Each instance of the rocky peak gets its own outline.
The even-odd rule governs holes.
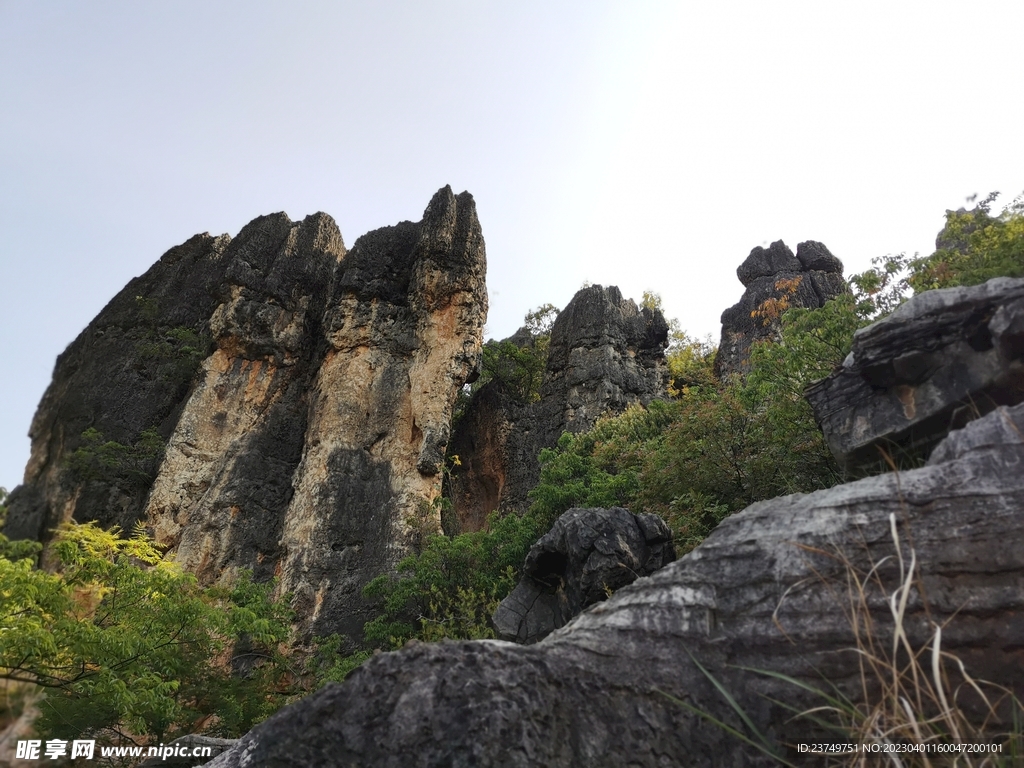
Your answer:
[[[182,564],[206,582],[223,578],[244,567],[261,578],[279,575],[305,630],[358,636],[369,613],[360,590],[370,579],[393,568],[426,531],[438,528],[439,466],[448,440],[452,406],[460,388],[477,368],[486,313],[485,247],[472,196],[445,187],[433,196],[420,223],[405,222],[363,235],[348,253],[334,220],[319,212],[295,224],[283,212],[256,218],[234,238],[200,235],[170,251],[142,277],[132,281],[62,355],[33,425],[33,453],[24,484],[12,496],[8,535],[39,537],[67,518],[119,524],[128,531],[141,519]],[[144,475],[133,465],[103,474],[102,465],[76,449],[106,450],[83,436],[90,427],[121,443],[131,461],[145,431],[155,427],[166,443]]]
[[[781,311],[788,307],[820,308],[829,300],[849,290],[843,278],[843,264],[821,242],[807,241],[798,244],[796,256],[780,239],[766,248],[756,246],[737,270],[737,276],[746,289],[739,302],[721,314],[722,334],[715,366],[716,375],[721,378],[748,373],[750,348],[755,342],[777,338]],[[766,312],[763,308],[774,305],[774,309]]]
[[[669,327],[660,310],[640,308],[631,300],[624,299],[617,287],[594,285],[581,289],[558,315],[552,328],[548,356],[537,403],[519,403],[494,380],[478,390],[453,434],[451,452],[460,456],[462,464],[453,474],[452,493],[458,527],[462,530],[480,530],[491,511],[522,512],[529,506],[527,494],[539,481],[539,451],[554,446],[564,431],[581,432],[591,428],[602,415],[621,413],[628,405],[665,396],[667,383],[664,357]],[[508,340],[522,347],[528,341],[521,331]]]

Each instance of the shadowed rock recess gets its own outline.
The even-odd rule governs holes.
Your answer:
[[[439,465],[449,438],[451,412],[457,393],[478,365],[486,310],[485,247],[472,196],[446,187],[433,196],[420,223],[404,222],[363,235],[347,253],[335,221],[321,212],[295,224],[283,213],[256,218],[234,238],[199,235],[165,254],[145,275],[132,281],[63,353],[32,425],[32,453],[23,485],[12,493],[6,533],[13,537],[45,538],[62,521],[72,518],[131,528],[141,519],[184,567],[208,582],[248,567],[261,579],[278,574],[305,628],[358,636],[369,615],[360,590],[372,577],[392,569],[425,530],[437,529],[440,515],[430,502],[440,493]],[[127,448],[112,467],[96,459],[103,443],[82,436],[90,427]],[[140,461],[143,432],[154,428],[167,445]]]
[[[659,516],[651,514],[634,515],[624,508],[573,508],[562,514],[549,531],[532,546],[525,560],[522,578],[516,588],[500,604],[492,619],[499,638],[528,644],[536,642],[565,624],[585,608],[604,600],[615,590],[656,571],[676,558],[671,531]]]
[[[847,576],[838,551],[863,571],[887,558],[877,573],[890,591],[900,579],[891,527],[898,528],[905,564],[911,560],[907,542],[913,542],[922,579],[910,595],[905,626],[916,648],[927,641],[935,621],[943,626],[943,649],[957,655],[975,678],[994,680],[1024,695],[1024,669],[1019,650],[1024,631],[1024,479],[1024,406],[1000,409],[954,433],[939,445],[929,466],[896,475],[877,476],[810,494],[798,494],[758,503],[725,520],[703,544],[678,561],[616,593],[534,646],[520,646],[498,641],[419,644],[372,658],[341,684],[334,684],[276,714],[209,765],[224,768],[248,766],[666,766],[773,765],[768,759],[667,698],[667,693],[743,728],[693,660],[698,660],[735,696],[758,728],[785,743],[808,742],[821,735],[770,698],[803,709],[823,703],[797,687],[737,667],[776,671],[819,686],[823,676],[849,695],[859,696],[862,684],[851,630],[845,616]],[[885,593],[872,589],[867,595],[881,647],[890,647],[892,623]],[[962,689],[961,706],[977,703]],[[956,686],[956,665],[945,665]]]

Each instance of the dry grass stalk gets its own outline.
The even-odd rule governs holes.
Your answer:
[[[823,696],[825,704],[796,714],[831,727],[860,749],[842,758],[842,765],[854,767],[888,765],[900,768],[946,766],[977,768],[1019,764],[1024,744],[1021,722],[1022,706],[1012,692],[992,682],[973,679],[957,656],[942,649],[943,626],[931,618],[920,579],[916,550],[909,545],[907,562],[894,513],[888,520],[896,554],[871,563],[867,571],[857,567],[842,550],[824,553],[841,562],[846,574],[846,595],[837,595],[853,631],[860,668],[861,701],[857,704],[842,696],[801,686]],[[928,641],[915,648],[907,610],[915,593],[924,605],[930,633]],[[891,640],[885,641],[888,634],[877,623],[870,608],[872,593],[884,597],[892,623]],[[1001,752],[961,753],[942,751],[944,746],[960,744],[1001,744]],[[895,558],[898,569],[898,585],[891,591],[883,584],[882,567]],[[863,746],[902,744],[917,745],[917,752],[863,752]],[[981,722],[969,715],[964,699],[973,694],[977,697],[972,710],[985,713]],[[999,717],[999,709],[1010,712],[1009,724]]]

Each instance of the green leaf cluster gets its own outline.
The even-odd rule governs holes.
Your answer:
[[[55,738],[96,738],[105,743],[165,741],[182,733],[211,729],[222,734],[240,734],[284,703],[284,684],[290,672],[279,647],[288,636],[290,616],[282,600],[271,599],[272,584],[257,585],[244,574],[232,589],[204,589],[162,554],[140,530],[129,539],[91,524],[72,524],[60,528],[47,557],[53,560],[54,569],[37,568],[40,544],[0,540],[0,678],[40,686],[48,691],[40,706],[39,730]],[[260,655],[239,673],[242,653]]]
[[[991,208],[999,193],[992,193],[975,208],[969,211],[947,211],[945,226],[937,241],[940,246],[932,255],[912,261],[908,284],[915,292],[961,285],[976,285],[998,276],[1019,277],[1024,275],[1024,195],[1019,196],[996,215],[992,215]]]
[[[872,268],[851,278],[850,282],[858,301],[858,311],[866,319],[876,319],[890,313],[913,293],[946,287],[977,285],[994,277],[1024,277],[1024,195],[1018,197],[995,216],[990,210],[999,193],[993,193],[971,210],[946,211],[946,225],[937,239],[938,249],[930,255],[909,257],[904,253],[872,259]]]
[[[422,552],[405,559],[398,567],[399,576],[383,575],[370,582],[364,590],[365,597],[379,601],[381,614],[364,626],[364,642],[370,648],[389,650],[399,648],[409,640],[472,639],[495,637],[489,620],[499,601],[512,590],[517,582],[528,550],[542,533],[542,522],[532,515],[499,517],[495,513],[484,530],[450,537],[438,534],[431,537]]]
[[[753,371],[744,379],[718,383],[712,372],[714,350],[709,345],[685,338],[669,355],[672,401],[654,401],[646,409],[636,404],[621,415],[600,420],[590,432],[562,436],[556,449],[542,452],[540,484],[531,492],[531,512],[550,522],[572,506],[618,506],[662,514],[674,532],[678,549],[685,551],[696,545],[727,515],[757,501],[787,493],[812,490],[835,484],[841,477],[802,394],[806,385],[830,372],[848,354],[854,330],[863,322],[853,296],[843,296],[818,310],[792,309],[784,314],[779,340],[755,345],[751,357]]]
[[[130,337],[134,339],[135,360],[138,371],[149,378],[161,379],[176,387],[187,384],[209,352],[211,342],[208,336],[185,326],[172,326],[161,323],[161,311],[156,299],[137,296],[135,300],[139,323],[130,331]]]
[[[65,458],[65,465],[73,480],[80,482],[98,482],[112,483],[129,487],[148,488],[154,480],[166,446],[164,441],[155,427],[145,429],[131,445],[105,440],[102,432],[91,427],[82,433],[80,445]]]

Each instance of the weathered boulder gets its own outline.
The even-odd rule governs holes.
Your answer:
[[[922,461],[936,444],[952,430],[998,406],[1024,401],[1024,279],[996,278],[982,285],[929,291],[910,299],[888,317],[856,332],[852,351],[840,369],[808,389],[807,396],[833,455],[847,472],[860,474],[886,467],[881,450],[902,466]]]
[[[738,303],[724,312],[721,317],[723,327],[719,350],[715,360],[715,373],[719,378],[748,373],[750,348],[756,342],[775,338],[779,331],[779,322],[782,312],[789,307],[819,308],[829,300],[849,290],[842,276],[844,266],[821,242],[807,241],[799,244],[796,255],[780,240],[771,244],[769,248],[755,247],[737,270],[737,275],[746,290]]]
[[[360,590],[372,578],[393,568],[423,534],[439,526],[440,463],[449,438],[452,407],[459,391],[477,368],[487,307],[485,247],[472,196],[445,188],[433,196],[420,223],[404,222],[363,235],[347,253],[335,221],[321,212],[296,223],[282,213],[256,218],[234,238],[199,235],[166,254],[148,273],[129,284],[61,357],[33,425],[33,451],[24,486],[13,493],[7,535],[39,538],[68,518],[119,524],[128,531],[141,519],[184,567],[208,583],[251,568],[261,580],[277,574],[306,630],[358,637],[369,612]],[[124,473],[102,476],[103,463],[77,449],[111,451],[83,434],[90,426],[133,452],[145,430],[155,427],[167,444],[141,472],[134,458]]]
[[[538,452],[554,446],[562,433],[587,431],[604,413],[618,414],[634,402],[645,404],[666,394],[667,374],[664,357],[669,327],[660,310],[638,307],[632,300],[624,299],[617,287],[596,285],[581,289],[555,319],[538,402],[525,403],[518,400],[494,380],[476,392],[452,438],[451,453],[458,455],[464,463],[453,472],[451,494],[459,530],[479,530],[493,510],[522,513],[528,506],[527,494],[539,480]],[[521,333],[507,340],[522,345],[531,341]]]
[[[725,520],[699,547],[676,562],[622,589],[535,645],[521,646],[495,641],[419,644],[372,658],[341,684],[334,684],[276,714],[209,765],[221,768],[248,766],[556,766],[773,765],[772,761],[665,696],[670,695],[742,729],[731,709],[694,661],[698,661],[735,697],[758,729],[781,743],[809,742],[822,737],[809,722],[791,714],[824,703],[803,689],[749,669],[779,672],[816,687],[827,680],[855,700],[862,695],[861,665],[849,619],[848,567],[864,575],[872,568],[883,588],[870,579],[865,598],[878,649],[891,648],[893,627],[889,599],[914,553],[918,576],[908,594],[903,627],[911,643],[919,649],[941,624],[943,651],[957,655],[974,679],[996,680],[1020,697],[1024,692],[1024,666],[1019,649],[1024,630],[1024,482],[1024,405],[995,412],[948,436],[929,465],[897,475],[876,476],[810,494],[798,494],[756,504]],[[969,686],[961,687],[957,703],[974,714]],[[957,664],[948,660],[943,667],[955,687],[960,679]]]
[[[501,602],[492,620],[500,638],[527,644],[539,641],[591,605],[604,600],[614,591],[663,567],[675,559],[671,531],[661,518],[652,514],[635,515],[622,508],[573,508],[561,515],[550,531],[535,543],[526,557],[523,577],[513,592]]]

